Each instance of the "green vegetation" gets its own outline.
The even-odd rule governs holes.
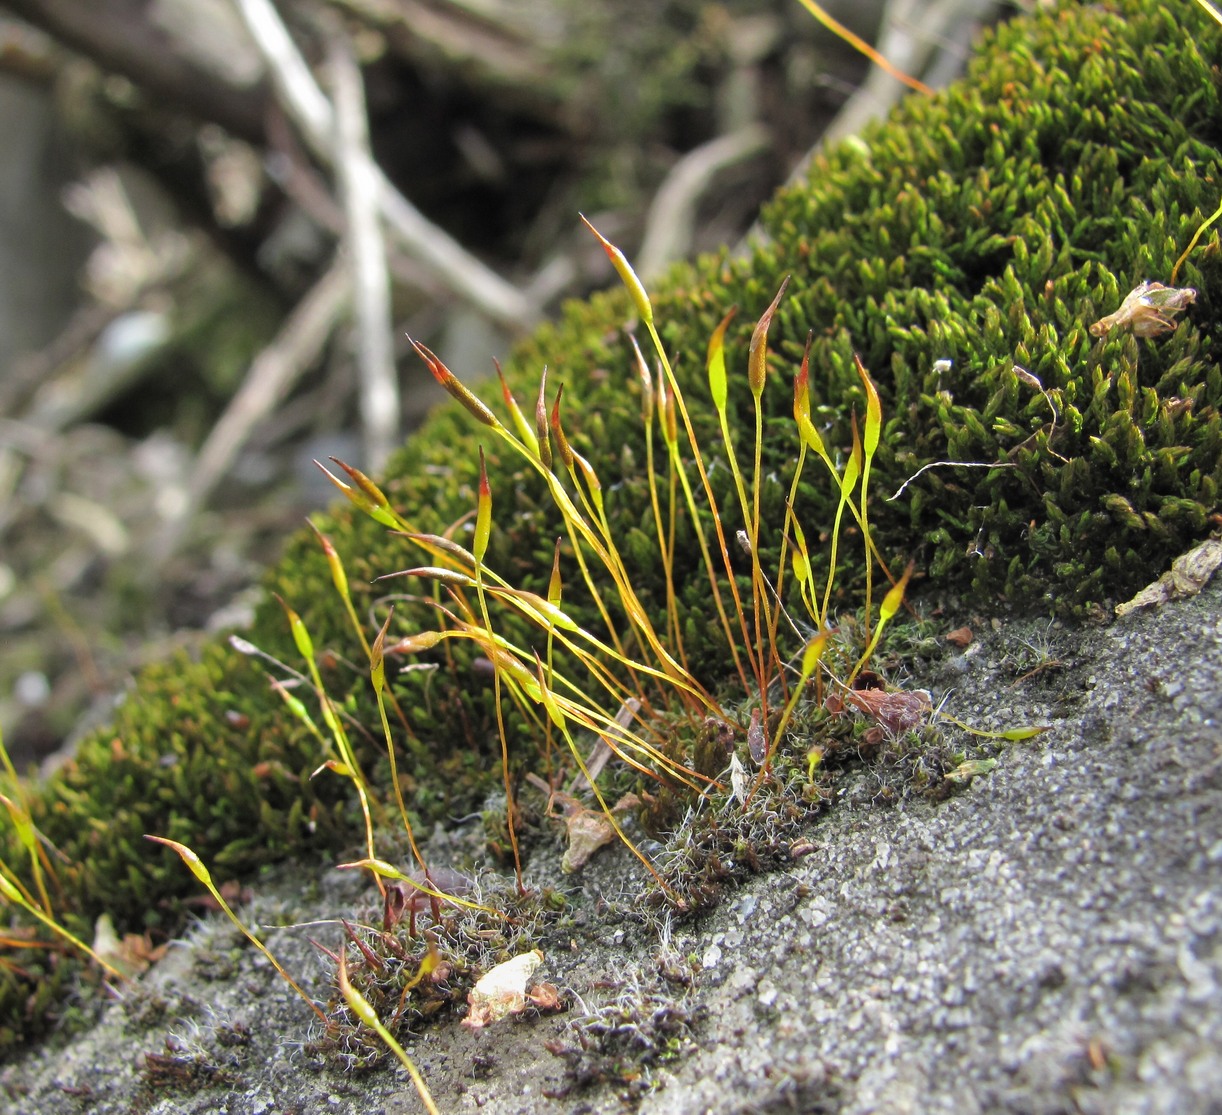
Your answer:
[[[734,554],[736,579],[761,615],[770,605],[759,571],[780,569],[795,462],[789,389],[745,390],[742,369],[785,384],[800,365],[810,329],[810,421],[838,471],[852,464],[854,409],[868,443],[873,381],[883,417],[869,474],[869,531],[883,560],[901,567],[910,559],[936,584],[1084,615],[1133,593],[1217,522],[1222,465],[1222,379],[1211,329],[1222,280],[1216,233],[1188,258],[1177,280],[1199,292],[1173,334],[1143,340],[1119,328],[1097,339],[1088,328],[1144,279],[1168,279],[1174,261],[1222,194],[1218,35],[1195,6],[1129,2],[1064,7],[1013,23],[992,35],[964,81],[932,99],[910,99],[889,122],[815,160],[810,183],[782,193],[763,215],[767,239],[747,259],[712,258],[674,270],[653,296],[663,351],[673,364],[730,544],[740,528],[758,538],[751,555]],[[241,872],[293,851],[351,840],[362,822],[343,780],[321,773],[318,740],[269,687],[262,660],[219,645],[149,670],[116,716],[28,805],[31,821],[65,858],[56,864],[66,923],[87,941],[99,912],[123,926],[173,925],[176,899],[195,885],[174,855],[143,840],[151,832],[191,847],[216,873]],[[690,515],[675,526],[673,609],[651,499],[650,451],[642,428],[638,357],[622,327],[642,306],[619,291],[575,306],[521,347],[505,376],[513,393],[533,400],[544,363],[552,386],[564,382],[564,435],[601,476],[608,532],[619,540],[633,595],[655,629],[680,635],[689,672],[711,694],[735,672]],[[440,411],[392,463],[381,490],[414,531],[443,535],[480,506],[479,442],[497,507],[475,565],[547,600],[556,538],[570,533],[541,473],[458,404]],[[425,821],[468,810],[501,782],[500,754],[534,764],[541,748],[535,723],[503,702],[477,640],[448,639],[420,669],[386,680],[410,727],[397,783],[415,817]],[[307,680],[298,695],[325,688],[373,785],[387,786],[386,748],[367,662],[316,538],[303,532],[268,581],[308,624],[321,684]],[[430,587],[417,580],[372,582],[378,576],[424,563],[407,542],[343,508],[320,525],[344,562],[357,613],[372,632],[395,603],[393,640],[438,627]],[[817,612],[833,615],[862,599],[866,553],[847,510],[833,580],[819,535],[834,536],[842,489],[812,463],[792,499],[808,541]],[[759,440],[758,484],[742,499],[715,408],[705,408],[707,342],[733,304],[754,322],[788,276],[790,284],[769,323],[767,365],[751,365],[749,325],[725,328],[726,425],[745,460]],[[26,1004],[30,986],[53,987],[63,961],[51,951],[2,972],[6,1040],[15,1040],[51,1003]],[[592,631],[637,625],[621,592],[600,618],[572,565],[564,575],[564,610]],[[247,640],[290,666],[301,660],[278,604],[268,602]],[[507,616],[497,634],[547,655],[528,618]],[[813,786],[821,759],[801,755],[796,767]],[[748,675],[751,637],[734,636]],[[789,766],[780,792],[803,794]],[[881,500],[914,475],[898,500]]]

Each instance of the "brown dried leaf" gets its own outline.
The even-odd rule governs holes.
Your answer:
[[[568,814],[564,819],[567,826],[568,846],[562,858],[561,868],[566,873],[573,873],[581,869],[593,854],[600,848],[614,841],[616,836],[614,828],[605,815],[592,809]]]
[[[747,733],[748,748],[752,760],[757,766],[763,763],[768,753],[768,745],[761,719],[761,712],[759,708],[755,708],[752,712],[751,720]]]
[[[588,808],[573,796],[559,791],[553,791],[550,801],[561,808],[568,841],[568,847],[562,859],[562,870],[567,873],[573,873],[581,869],[597,850],[616,839],[616,830],[606,815],[599,810]],[[625,794],[612,808],[612,812],[621,812],[639,807],[642,802],[636,794]]]
[[[1222,563],[1222,540],[1208,539],[1192,550],[1175,559],[1170,570],[1162,575],[1160,579],[1139,592],[1132,600],[1116,606],[1115,611],[1118,616],[1124,616],[1141,608],[1158,606],[1172,600],[1193,596],[1200,592]]]
[[[118,937],[110,916],[104,913],[96,920],[93,947],[95,953],[125,975],[133,978],[147,970],[151,965],[162,958],[168,950],[169,945],[154,946],[147,935],[125,934],[122,939]]]
[[[924,690],[902,691],[889,691],[873,688],[848,690],[843,696],[844,702],[852,705],[874,719],[887,734],[896,735],[922,725],[932,707],[930,693]]]
[[[975,778],[990,773],[998,764],[997,759],[980,759],[978,760],[968,760],[961,763],[953,770],[946,773],[945,777],[946,781],[959,785],[967,785]]]
[[[555,985],[548,982],[542,982],[528,992],[526,997],[533,1006],[540,1011],[557,1011],[563,1009],[563,1003],[559,990]]]

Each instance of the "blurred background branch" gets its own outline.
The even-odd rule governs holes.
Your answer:
[[[108,713],[130,670],[201,627],[241,621],[243,591],[299,516],[328,498],[308,460],[333,453],[375,471],[438,396],[404,349],[405,332],[421,338],[466,378],[478,373],[560,300],[612,282],[604,254],[577,230],[580,209],[654,275],[678,258],[742,241],[760,205],[839,118],[838,128],[860,128],[867,65],[790,0],[296,0],[0,0],[0,112],[7,148],[0,174],[0,642],[0,721],[15,752],[44,754]],[[830,11],[916,76],[943,82],[959,68],[966,35],[993,11],[989,0],[834,0]],[[871,76],[868,112],[892,100],[888,86]]]

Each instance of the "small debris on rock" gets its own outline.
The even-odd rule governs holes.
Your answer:
[[[972,642],[974,637],[971,628],[967,626],[962,626],[950,632],[945,636],[945,640],[950,643],[961,648],[968,646]]]
[[[1136,337],[1155,337],[1174,330],[1177,326],[1174,317],[1196,301],[1196,289],[1167,287],[1160,283],[1145,281],[1133,289],[1125,298],[1117,311],[1098,320],[1088,328],[1094,337],[1102,337],[1115,328],[1130,328]]]
[[[1116,615],[1122,617],[1142,608],[1160,606],[1170,601],[1195,596],[1205,586],[1222,563],[1222,540],[1216,539],[1207,540],[1174,560],[1171,569],[1156,581],[1142,590],[1128,602],[1117,605],[1115,609]]]

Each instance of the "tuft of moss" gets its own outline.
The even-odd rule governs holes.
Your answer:
[[[763,213],[761,242],[742,260],[719,255],[673,270],[653,301],[689,399],[703,399],[703,348],[729,305],[758,316],[787,274],[792,282],[770,329],[773,377],[788,377],[811,328],[813,413],[833,453],[850,446],[849,412],[866,404],[850,355],[858,351],[879,387],[888,421],[874,466],[873,492],[890,493],[932,461],[961,461],[996,468],[937,466],[921,473],[895,501],[874,500],[869,522],[884,556],[912,558],[938,583],[1081,615],[1132,593],[1217,523],[1222,464],[1222,379],[1213,332],[1222,279],[1216,233],[1186,263],[1180,280],[1200,293],[1173,335],[1146,340],[1118,331],[1096,340],[1088,329],[1143,278],[1167,279],[1177,255],[1222,194],[1222,39],[1195,7],[1120,0],[1043,10],[990,33],[965,79],[931,99],[908,99],[890,119],[815,159],[808,182],[782,192]],[[352,834],[355,812],[335,777],[309,778],[323,756],[270,690],[259,662],[220,644],[146,671],[116,719],[38,792],[33,821],[62,853],[68,920],[84,933],[103,910],[122,928],[174,922],[176,898],[195,886],[174,857],[141,839],[152,832],[189,844],[211,865],[234,874],[301,848],[335,845]],[[507,375],[519,398],[533,398],[541,366],[565,386],[566,432],[604,476],[611,522],[632,553],[633,530],[652,533],[633,356],[623,329],[632,309],[619,291],[575,305],[520,346]],[[499,775],[491,682],[461,646],[435,658],[439,670],[399,676],[395,692],[416,734],[401,772],[413,810],[426,822],[476,804]],[[442,408],[392,462],[382,487],[417,529],[441,532],[475,508],[479,429],[461,407]],[[302,615],[324,657],[328,689],[359,726],[379,723],[362,659],[315,539],[302,533],[267,579]],[[484,445],[497,511],[486,563],[518,586],[544,591],[560,523],[540,481],[498,445]],[[320,523],[343,557],[359,611],[392,596],[403,631],[435,626],[428,608],[404,597],[420,588],[371,579],[420,562],[402,540],[342,508]],[[728,672],[703,580],[679,584],[680,608],[692,670],[713,682]],[[765,447],[765,471],[776,475],[763,515],[780,524],[792,465],[788,435]],[[0,1007],[15,1036],[28,1025],[29,980],[18,970],[0,969]],[[278,605],[262,608],[249,641],[288,663],[297,661]],[[711,408],[693,407],[723,508],[734,507]],[[834,490],[813,480],[798,493],[810,537],[835,513]],[[665,590],[655,562],[639,570],[638,596],[661,613]],[[727,335],[727,366],[745,369],[749,325]],[[789,391],[775,384],[765,396],[770,422],[788,422]],[[731,421],[750,428],[749,393],[731,390]],[[679,570],[698,567],[691,530],[679,537]],[[850,587],[861,556],[846,546],[837,583]],[[376,765],[381,740],[358,733],[357,746]]]

